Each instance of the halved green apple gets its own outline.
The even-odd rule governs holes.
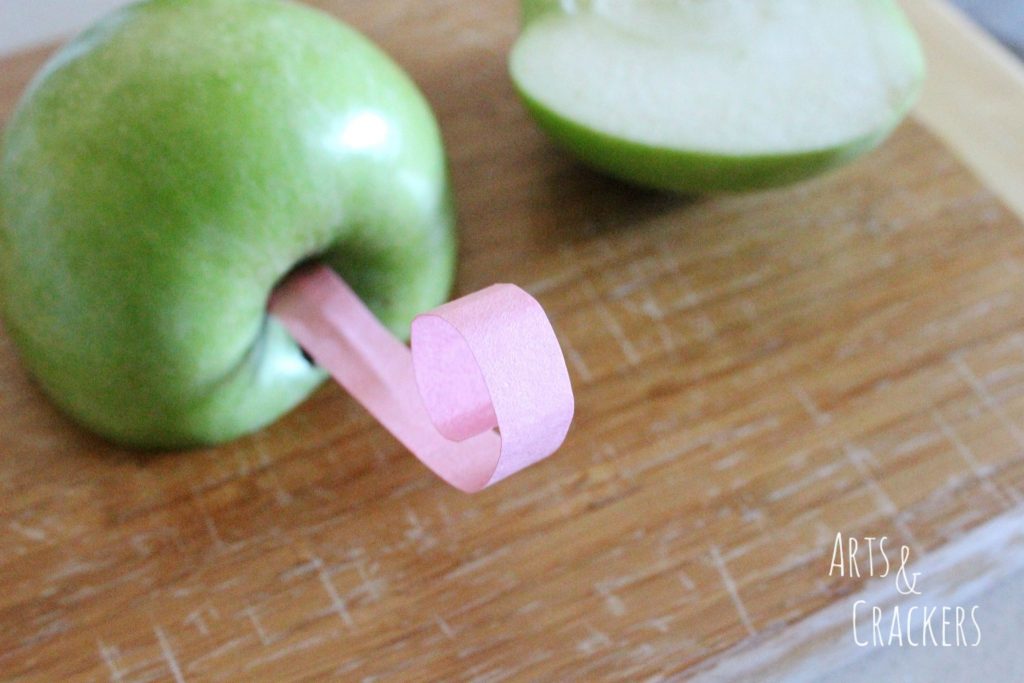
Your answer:
[[[644,186],[687,193],[746,190],[776,186],[798,181],[848,161],[880,144],[904,117],[915,100],[925,73],[921,47],[910,24],[894,0],[523,0],[524,28],[510,55],[510,74],[525,104],[543,130],[584,161],[612,175]]]

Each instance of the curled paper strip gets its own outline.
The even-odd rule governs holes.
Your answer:
[[[564,358],[551,325],[539,303],[517,286],[497,284],[443,305],[416,318],[412,324],[411,351],[387,330],[333,269],[317,265],[294,274],[274,292],[269,311],[283,323],[295,340],[391,433],[436,474],[460,490],[474,493],[552,454],[563,442],[573,415],[574,401]]]

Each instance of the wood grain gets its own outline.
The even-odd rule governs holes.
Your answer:
[[[938,0],[903,0],[903,4],[921,35],[929,65],[929,76],[916,112],[917,118],[955,150],[980,178],[1018,214],[1024,216],[1024,166],[1019,162],[1024,156],[1024,135],[1021,124],[1024,113],[1024,68],[1019,60],[1005,48],[991,39],[952,6]]]
[[[395,444],[337,388],[327,387],[273,428],[219,449],[149,457],[112,448],[73,426],[51,408],[24,374],[6,336],[0,338],[0,677],[33,680],[635,680],[713,672],[736,649],[778,638],[847,603],[860,584],[827,575],[834,534],[885,535],[931,558],[970,532],[1020,512],[1024,481],[1024,225],[919,123],[907,123],[883,149],[837,174],[781,192],[689,201],[636,191],[592,174],[552,148],[525,117],[505,77],[504,55],[516,29],[513,3],[404,2],[320,2],[373,36],[410,70],[437,109],[450,150],[461,220],[460,291],[470,291],[496,280],[519,282],[542,301],[565,345],[578,395],[577,420],[565,448],[550,461],[474,498],[445,487]],[[8,117],[17,93],[47,54],[41,51],[0,62],[0,116]]]

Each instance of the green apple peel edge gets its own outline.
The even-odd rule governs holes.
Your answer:
[[[759,189],[792,183],[840,165],[879,145],[906,116],[919,93],[924,74],[924,58],[910,23],[893,0],[840,0],[835,3],[816,3],[809,0],[778,0],[770,5],[726,0],[722,2],[611,0],[522,0],[523,30],[509,57],[509,70],[517,92],[540,128],[558,144],[599,170],[638,185],[689,194]]]

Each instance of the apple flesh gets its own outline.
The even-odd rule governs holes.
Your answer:
[[[31,373],[59,406],[84,425],[116,442],[146,448],[173,448],[221,442],[260,428],[297,404],[325,378],[265,308],[274,286],[300,262],[318,258],[336,269],[396,334],[407,335],[412,316],[445,300],[451,285],[456,252],[446,164],[438,127],[424,98],[398,66],[361,35],[316,10],[276,0],[148,0],[111,15],[60,51],[30,85],[6,131],[0,156],[0,288],[5,326]]]
[[[924,63],[919,43],[905,16],[893,0],[581,0],[523,0],[524,28],[510,55],[510,74],[523,100],[543,130],[583,160],[608,173],[644,186],[687,193],[745,190],[777,186],[803,179],[852,159],[879,144],[907,114],[923,80]]]

